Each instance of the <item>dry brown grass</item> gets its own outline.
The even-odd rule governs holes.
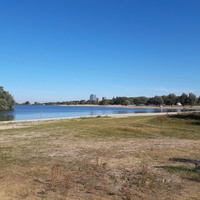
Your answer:
[[[148,199],[152,200],[177,199],[181,200],[192,199],[199,199],[200,193],[199,187],[200,183],[199,171],[193,171],[193,165],[169,162],[169,157],[186,157],[199,158],[200,146],[200,127],[195,119],[183,119],[171,118],[164,116],[157,117],[137,117],[118,119],[105,118],[64,120],[53,122],[43,122],[32,124],[25,124],[24,128],[1,129],[0,134],[0,199],[7,200],[49,200],[54,199],[58,200],[99,199],[117,200]],[[22,122],[19,127],[24,127]]]

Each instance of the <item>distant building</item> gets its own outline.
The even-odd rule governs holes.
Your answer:
[[[90,101],[96,101],[97,99],[96,95],[95,94],[91,94],[90,97]]]
[[[102,97],[102,100],[106,100],[107,98],[106,97]]]
[[[96,98],[96,102],[100,102],[100,98]]]

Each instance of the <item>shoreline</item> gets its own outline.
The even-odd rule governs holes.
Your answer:
[[[128,117],[145,116],[150,116],[167,115],[171,115],[178,114],[178,112],[163,112],[161,113],[134,113],[118,114],[107,114],[103,115],[81,116],[66,117],[52,118],[35,119],[20,120],[6,121],[0,121],[0,124],[17,123],[24,122],[34,122],[51,121],[56,121],[61,120],[74,119],[89,118],[102,117],[119,118]]]
[[[113,118],[119,118],[138,117],[144,117],[153,116],[176,115],[180,113],[181,112],[163,112],[161,113],[135,113],[117,114],[111,114],[87,116],[80,116],[66,117],[52,118],[36,119],[24,120],[6,121],[0,121],[0,130],[13,129],[19,128],[23,128],[31,125],[43,123],[48,122],[53,122],[67,120],[76,119],[76,120],[80,119],[91,118]],[[191,111],[186,111],[188,112],[184,112],[182,113],[187,113]],[[199,110],[198,112],[200,112]]]
[[[3,124],[13,123],[28,122],[32,122],[49,121],[53,121],[71,119],[86,118],[105,117],[120,118],[124,117],[143,116],[147,116],[166,115],[170,115],[187,112],[200,112],[200,111],[197,110],[195,111],[192,110],[199,109],[200,109],[200,106],[195,106],[191,107],[191,106],[186,107],[180,106],[165,106],[161,107],[155,106],[145,106],[127,105],[129,106],[121,105],[89,105],[86,104],[82,105],[56,105],[59,106],[75,106],[79,107],[89,106],[93,107],[93,106],[97,107],[97,106],[101,107],[122,108],[146,108],[161,109],[159,110],[166,109],[179,109],[183,110],[180,112],[174,111],[176,112],[166,112],[168,111],[162,112],[150,112],[140,113],[134,112],[136,113],[109,114],[91,115],[70,116],[66,117],[45,118],[31,119],[14,120],[6,121],[0,121],[0,125]]]

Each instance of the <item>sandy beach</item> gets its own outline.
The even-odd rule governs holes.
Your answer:
[[[164,112],[160,113],[135,113],[117,114],[109,114],[101,115],[83,116],[76,116],[70,117],[48,118],[38,119],[22,120],[4,121],[0,121],[0,129],[2,129],[8,126],[10,125],[8,124],[12,124],[24,122],[33,122],[50,121],[63,120],[70,119],[87,118],[103,117],[120,118],[128,117],[141,116],[152,116],[167,115],[171,115],[178,114],[178,112]]]

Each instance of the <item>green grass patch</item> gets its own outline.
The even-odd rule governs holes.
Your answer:
[[[200,182],[200,169],[196,168],[194,168],[187,166],[166,166],[162,167],[162,168],[171,173],[175,173],[179,175],[180,175],[181,178],[186,179],[197,182]]]
[[[42,132],[49,133],[50,136],[55,137],[66,136],[70,134],[74,134],[74,137],[81,137],[85,138],[90,137],[95,138],[93,137],[120,138],[126,137],[139,138],[151,138],[166,137],[184,139],[200,139],[200,126],[198,125],[199,121],[198,119],[190,117],[183,117],[169,116],[151,116],[119,118],[108,118],[104,117],[94,118],[83,118],[63,120],[53,121],[48,121],[37,124],[31,124],[22,128],[5,130],[0,130],[0,134],[22,134],[25,132],[32,133]]]

